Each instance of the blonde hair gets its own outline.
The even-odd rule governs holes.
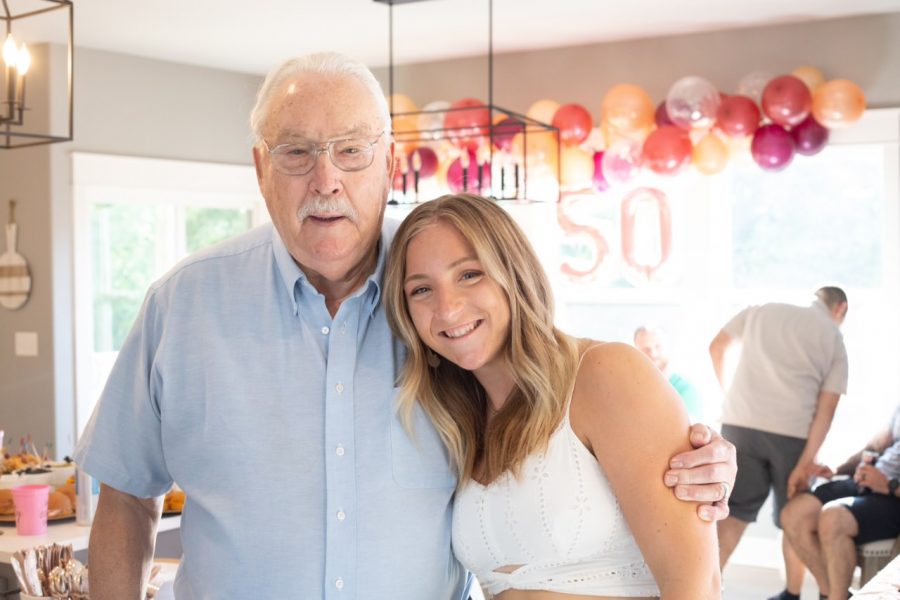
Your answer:
[[[479,478],[490,482],[507,470],[517,474],[523,460],[531,453],[545,448],[550,436],[561,421],[567,395],[578,362],[578,349],[573,339],[556,329],[553,324],[553,300],[549,282],[526,236],[509,215],[495,203],[476,195],[465,193],[445,196],[418,206],[399,227],[391,248],[386,269],[384,288],[388,319],[393,332],[410,350],[402,373],[399,406],[403,420],[410,427],[412,411],[417,401],[433,422],[457,467],[461,486],[473,476],[475,465],[481,463]],[[428,355],[431,351],[421,340],[409,315],[404,286],[407,253],[410,241],[418,234],[439,221],[453,225],[473,247],[488,276],[502,288],[509,302],[510,332],[502,351],[514,380],[514,388],[504,406],[488,425],[487,419],[488,401],[486,393],[473,374],[446,360],[441,360],[436,367],[429,366]]]

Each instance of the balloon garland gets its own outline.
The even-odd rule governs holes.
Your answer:
[[[674,81],[664,100],[656,104],[640,86],[622,83],[609,89],[601,101],[597,128],[587,107],[543,98],[530,106],[526,116],[559,129],[559,149],[553,135],[523,135],[525,124],[509,114],[496,115],[490,138],[491,110],[480,101],[472,98],[430,102],[420,111],[409,97],[397,93],[388,99],[394,111],[393,126],[400,150],[393,188],[405,191],[414,186],[418,200],[420,184],[435,180],[425,194],[434,194],[445,188],[491,193],[491,177],[498,181],[501,189],[519,185],[519,164],[513,164],[507,157],[527,153],[529,183],[534,172],[555,179],[556,156],[560,156],[560,176],[562,189],[594,188],[598,193],[633,180],[642,169],[672,177],[692,167],[704,176],[719,173],[727,166],[731,155],[748,150],[756,164],[765,171],[780,171],[793,162],[795,155],[814,156],[827,145],[830,130],[846,127],[857,121],[865,110],[865,95],[855,83],[844,79],[827,80],[818,68],[802,65],[788,74],[775,76],[759,70],[742,77],[734,94],[723,93],[703,77],[689,76]],[[403,142],[402,132],[417,132],[416,141]],[[489,163],[492,150],[495,164]]]

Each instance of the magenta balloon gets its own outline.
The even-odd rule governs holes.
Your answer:
[[[479,190],[479,166],[476,160],[475,152],[469,151],[468,154],[469,161],[468,168],[464,170],[462,166],[462,162],[460,158],[456,158],[450,165],[447,172],[447,183],[453,193],[457,193],[465,191],[482,194],[487,194],[490,192],[491,180],[491,170],[490,163],[485,162],[481,166],[481,184]]]
[[[524,123],[518,119],[511,117],[506,117],[493,126],[493,143],[498,149],[506,151],[511,151],[515,135],[524,131]]]
[[[603,168],[602,164],[604,152],[602,150],[594,153],[593,159],[594,163],[594,171],[592,179],[593,185],[596,191],[603,192],[609,189],[610,185],[603,173]]]
[[[664,100],[659,103],[656,109],[654,119],[657,126],[660,127],[667,125],[672,125],[674,124],[668,115],[666,107],[666,101]]]
[[[791,129],[790,134],[794,141],[796,152],[809,156],[816,154],[822,150],[827,143],[829,136],[829,130],[819,123],[810,115],[802,122]]]
[[[413,155],[418,153],[421,166],[419,173],[419,177],[424,179],[435,174],[437,170],[439,160],[435,151],[427,146],[420,146],[409,152],[407,156],[410,171],[413,171],[414,161]]]
[[[794,142],[790,134],[782,126],[775,124],[770,124],[759,128],[754,134],[751,144],[751,153],[756,163],[765,170],[776,171],[783,169],[791,162],[794,154]]]
[[[806,119],[812,107],[812,97],[809,89],[803,81],[792,75],[783,75],[772,79],[764,88],[761,99],[761,105],[764,113],[775,123],[788,127],[796,125]]]
[[[717,112],[717,126],[726,134],[733,137],[744,137],[753,134],[759,126],[760,112],[753,100],[743,95],[732,95],[725,98],[721,103]]]

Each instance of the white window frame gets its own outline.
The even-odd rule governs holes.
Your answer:
[[[177,215],[183,215],[186,208],[228,208],[249,210],[253,226],[268,221],[268,214],[258,188],[253,166],[210,163],[75,152],[71,155],[73,183],[73,235],[75,382],[75,417],[78,436],[83,431],[105,382],[98,381],[98,363],[113,363],[117,352],[95,353],[92,348],[94,335],[91,222],[91,206],[95,204],[164,204],[178,210],[171,211],[172,218],[166,225],[167,231],[173,233],[184,228]],[[183,238],[172,235],[162,255],[157,257],[157,264],[172,266],[185,255]]]

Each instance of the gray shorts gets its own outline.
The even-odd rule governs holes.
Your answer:
[[[780,529],[780,513],[787,501],[787,481],[806,444],[806,440],[732,425],[722,425],[722,436],[735,446],[738,469],[734,488],[729,499],[729,509],[731,516],[746,522],[755,522],[760,508],[768,497],[770,490],[774,491],[773,523]]]

